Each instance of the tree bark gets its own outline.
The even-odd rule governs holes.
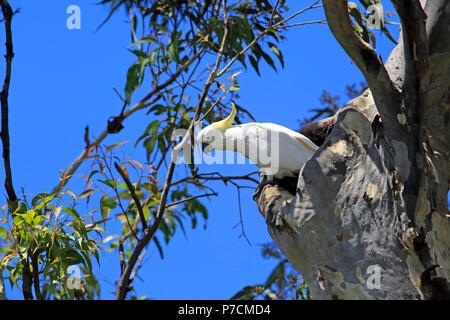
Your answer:
[[[283,253],[305,280],[314,299],[450,299],[450,224],[447,198],[450,182],[450,39],[447,34],[450,23],[450,3],[445,0],[429,1],[423,9],[419,1],[393,1],[402,23],[402,32],[398,46],[394,49],[385,65],[381,64],[371,47],[354,34],[347,11],[347,0],[324,0],[323,4],[329,27],[337,40],[365,76],[370,88],[360,96],[348,102],[335,116],[336,122],[331,132],[315,154],[305,165],[299,175],[297,192],[294,196],[279,186],[266,185],[256,201],[259,209],[266,221],[269,233]]]

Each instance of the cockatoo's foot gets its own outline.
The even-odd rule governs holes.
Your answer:
[[[269,180],[268,177],[266,175],[262,175],[262,177],[261,181],[258,186],[254,194],[253,195],[253,200],[256,201],[260,196],[262,191],[266,185],[278,185],[278,181],[276,181],[273,177],[273,175]]]
[[[276,185],[283,189],[284,189],[294,195],[296,194],[297,184],[298,177],[284,177],[280,179],[276,178],[275,179],[272,175],[269,179],[266,175],[263,175],[261,181],[253,195],[253,200],[256,201],[260,196],[262,191],[266,185]]]

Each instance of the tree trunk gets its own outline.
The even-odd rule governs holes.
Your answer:
[[[355,35],[347,11],[347,0],[324,0],[323,4],[329,26],[336,39],[365,76],[370,88],[359,97],[348,102],[337,114],[334,128],[312,159],[307,162],[300,173],[296,195],[291,194],[279,186],[266,185],[257,201],[259,209],[266,221],[269,232],[279,248],[305,280],[314,299],[450,299],[450,224],[447,198],[450,182],[450,40],[448,36],[450,22],[450,2],[443,0],[430,1],[422,8],[419,1],[392,0],[402,23],[402,34],[387,63],[383,65],[372,48]]]

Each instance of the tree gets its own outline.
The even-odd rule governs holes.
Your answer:
[[[348,13],[352,5],[344,0],[335,1],[324,0],[323,5],[329,28],[338,42],[362,73],[367,81],[369,89],[337,112],[333,129],[314,156],[304,167],[299,176],[296,195],[292,195],[278,186],[265,186],[262,194],[257,200],[259,208],[266,220],[269,231],[281,251],[303,276],[314,299],[449,299],[450,260],[449,215],[447,197],[449,189],[449,82],[450,42],[445,33],[450,18],[447,1],[392,1],[401,22],[401,35],[398,44],[384,65],[371,45],[356,32]],[[360,1],[367,5],[376,5],[377,1]]]
[[[193,134],[196,126],[223,118],[234,101],[237,108],[237,121],[252,117],[248,109],[238,103],[241,71],[251,66],[259,75],[262,62],[276,69],[278,64],[284,67],[284,58],[278,46],[285,29],[324,21],[296,21],[305,12],[322,7],[317,0],[296,13],[289,13],[286,1],[251,0],[243,1],[104,0],[99,3],[110,8],[103,25],[117,12],[124,11],[129,18],[131,41],[127,49],[136,59],[125,73],[124,90],[117,90],[117,105],[103,132],[93,134],[86,125],[83,151],[61,174],[60,180],[49,193],[36,194],[30,201],[23,189],[20,196],[15,187],[10,161],[8,90],[13,69],[13,17],[19,11],[12,9],[7,0],[0,0],[6,37],[5,76],[0,97],[5,187],[8,201],[2,209],[4,215],[0,221],[0,273],[8,276],[11,285],[20,288],[25,299],[92,299],[99,295],[99,285],[92,273],[92,265],[98,258],[104,241],[118,253],[119,273],[115,293],[116,300],[132,298],[133,286],[148,248],[153,245],[163,257],[162,241],[168,244],[178,230],[185,232],[186,220],[194,229],[209,216],[202,199],[218,195],[207,182],[220,181],[236,188],[238,201],[244,181],[257,186],[255,172],[240,176],[225,176],[217,172],[201,172],[195,161],[196,149]],[[269,232],[282,253],[302,276],[301,281],[275,248],[266,248],[266,253],[280,260],[280,264],[256,292],[240,292],[244,295],[262,294],[265,298],[310,295],[304,286],[305,281],[313,298],[448,298],[448,210],[446,204],[449,177],[447,140],[448,112],[448,40],[442,30],[449,23],[444,0],[431,2],[425,6],[427,20],[418,0],[411,2],[393,1],[403,26],[403,34],[385,67],[375,52],[376,38],[369,26],[374,25],[389,37],[387,13],[376,0],[359,0],[367,15],[354,2],[323,0],[323,6],[328,24],[334,36],[366,78],[369,89],[348,103],[333,116],[311,125],[320,131],[321,148],[300,173],[297,193],[293,195],[279,186],[265,186],[257,202],[268,224]],[[138,161],[120,152],[124,142],[107,145],[102,144],[107,136],[120,133],[130,115],[146,111],[153,118],[135,142],[146,150],[146,159]],[[69,184],[82,164],[89,167],[81,190],[71,191]],[[112,220],[122,223],[119,231],[104,238]],[[174,179],[174,173],[183,159],[184,176]],[[0,276],[0,298],[8,297]],[[318,131],[306,129],[307,135]]]

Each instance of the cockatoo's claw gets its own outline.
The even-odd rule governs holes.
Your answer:
[[[297,191],[297,182],[298,178],[297,176],[293,177],[285,177],[281,179],[277,179],[272,176],[269,179],[266,175],[262,175],[262,179],[253,195],[253,200],[256,201],[258,200],[262,192],[262,191],[266,185],[275,185],[279,187],[279,188],[287,191],[293,195],[295,195]]]
[[[253,200],[256,201],[257,201],[260,196],[262,191],[266,185],[278,185],[278,182],[275,180],[271,180],[273,179],[268,180],[267,176],[263,175],[261,181],[253,195]]]

